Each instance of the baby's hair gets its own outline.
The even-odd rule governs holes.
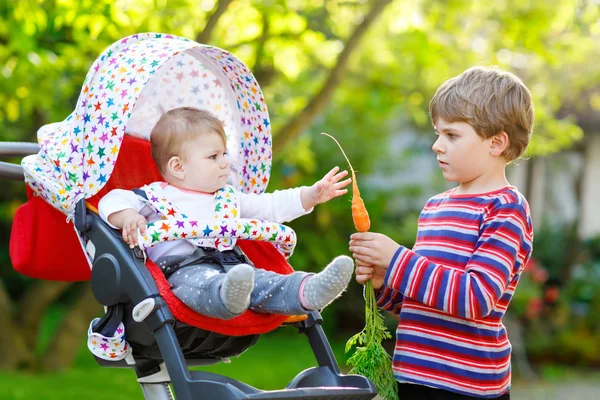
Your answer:
[[[163,176],[166,172],[166,166],[169,160],[174,156],[185,158],[185,147],[188,142],[204,135],[211,134],[218,134],[226,146],[226,135],[222,123],[213,115],[206,111],[190,107],[181,107],[165,112],[160,118],[152,130],[150,135],[151,149],[152,156],[160,171]]]
[[[471,67],[459,75],[448,80],[440,86],[431,101],[429,107],[432,122],[435,126],[437,119],[441,118],[449,122],[467,122],[482,138],[489,138],[503,131],[507,133],[510,142],[503,155],[508,162],[515,160],[523,154],[529,143],[533,129],[534,111],[531,93],[525,85],[516,75],[495,67],[478,67]]]

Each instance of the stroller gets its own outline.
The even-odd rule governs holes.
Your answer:
[[[171,35],[145,33],[127,37],[111,45],[94,63],[87,74],[75,111],[64,121],[43,126],[38,133],[39,152],[35,144],[4,143],[0,147],[2,155],[29,155],[22,160],[22,168],[0,162],[0,177],[26,180],[28,201],[17,210],[11,234],[10,253],[14,269],[26,275],[43,279],[75,281],[91,279],[94,296],[106,309],[105,315],[90,324],[90,337],[108,338],[121,343],[122,357],[109,351],[95,358],[101,366],[134,368],[146,399],[173,399],[171,385],[178,399],[370,399],[377,396],[372,382],[362,376],[341,374],[322,328],[322,319],[318,312],[290,319],[284,316],[247,312],[227,322],[196,314],[175,297],[160,269],[145,257],[144,249],[154,241],[175,240],[179,238],[151,226],[144,242],[133,250],[126,245],[118,231],[111,228],[99,218],[96,207],[104,194],[115,188],[132,190],[162,178],[150,156],[149,133],[161,114],[176,107],[191,106],[212,112],[224,123],[231,166],[231,184],[248,193],[262,193],[268,182],[271,165],[271,134],[268,114],[260,88],[245,65],[227,51]],[[283,390],[263,391],[227,377],[198,370],[189,370],[189,366],[210,365],[240,354],[256,342],[260,334],[270,331],[285,323],[293,325],[308,337],[318,365],[301,372]],[[251,227],[237,230],[238,244],[257,267],[288,274],[293,270],[284,258],[292,253],[295,236],[291,229],[261,221],[228,220],[217,223]],[[212,230],[208,237],[232,237],[232,230]],[[184,234],[199,237],[205,233],[192,227]]]

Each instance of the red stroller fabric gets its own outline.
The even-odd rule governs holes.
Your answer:
[[[82,281],[89,280],[91,276],[91,271],[71,222],[67,224],[65,215],[38,196],[34,196],[31,190],[27,188],[28,201],[18,208],[14,216],[11,232],[9,251],[13,267],[17,271],[29,277],[47,280],[70,281]]]

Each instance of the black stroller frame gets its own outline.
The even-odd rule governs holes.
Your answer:
[[[151,400],[173,399],[168,383],[171,382],[178,399],[313,399],[317,400],[336,399],[370,399],[377,395],[371,381],[362,376],[341,374],[334,355],[321,325],[323,320],[318,312],[311,312],[306,320],[292,324],[307,336],[318,365],[301,372],[290,382],[284,390],[262,391],[233,379],[209,372],[189,370],[188,366],[209,365],[240,354],[256,342],[260,335],[238,336],[228,336],[206,331],[177,322],[173,317],[167,305],[160,296],[154,280],[146,268],[141,252],[129,249],[123,241],[119,232],[109,227],[95,214],[85,208],[82,200],[76,207],[75,222],[76,229],[103,252],[95,253],[92,272],[92,288],[96,299],[110,310],[98,324],[100,333],[110,336],[122,318],[133,353],[132,357],[116,362],[108,361],[95,357],[99,364],[106,367],[129,367],[135,370],[146,399]],[[133,305],[151,304],[141,316],[136,311]]]

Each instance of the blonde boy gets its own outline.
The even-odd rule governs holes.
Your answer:
[[[459,186],[431,198],[426,204],[419,218],[417,239],[412,251],[379,233],[359,233],[351,235],[350,248],[357,262],[356,279],[360,284],[370,279],[378,292],[378,304],[380,308],[399,314],[400,320],[397,331],[393,365],[399,388],[399,398],[446,399],[497,398],[509,399],[511,347],[501,320],[511,299],[520,277],[531,255],[533,234],[529,208],[526,200],[506,179],[505,166],[523,154],[531,137],[534,117],[530,92],[516,75],[494,68],[474,67],[447,81],[438,89],[430,104],[431,119],[438,137],[432,147],[445,179]]]

